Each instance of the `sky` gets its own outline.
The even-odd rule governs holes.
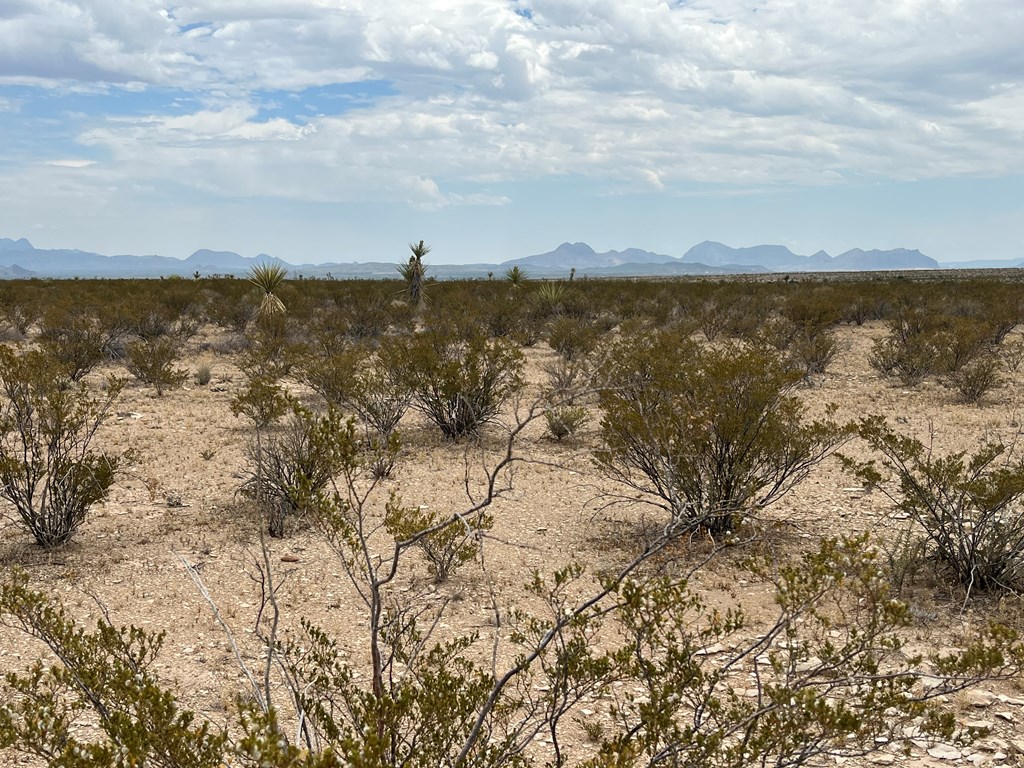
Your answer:
[[[199,248],[270,254],[295,263],[405,260],[410,242],[426,240],[435,263],[496,262],[551,250],[563,241],[585,241],[599,251],[634,247],[677,256],[704,239],[739,247],[778,242],[801,254],[855,248],[916,248],[939,261],[1024,258],[1024,2],[1016,0],[228,0],[0,0],[0,237],[28,237],[36,247],[184,257]]]

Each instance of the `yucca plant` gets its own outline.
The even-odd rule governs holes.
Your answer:
[[[517,294],[522,288],[528,278],[527,272],[517,265],[510,268],[504,272],[504,277],[509,284],[514,294]]]
[[[423,283],[425,276],[426,268],[422,260],[431,249],[421,240],[416,244],[412,242],[409,246],[411,255],[407,263],[399,266],[398,271],[407,284],[410,301],[413,306],[418,307],[423,303]]]
[[[287,269],[280,265],[264,263],[252,267],[248,276],[249,282],[256,286],[263,294],[258,311],[258,318],[264,318],[275,316],[285,312],[285,306],[275,292],[280,288],[287,275]]]

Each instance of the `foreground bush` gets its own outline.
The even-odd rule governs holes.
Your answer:
[[[508,613],[508,637],[518,653],[505,667],[474,660],[474,636],[433,641],[426,608],[389,600],[387,612],[371,610],[364,640],[370,645],[369,681],[330,634],[306,621],[300,635],[284,641],[266,634],[268,674],[279,664],[286,682],[273,705],[267,685],[245,667],[236,724],[223,731],[181,705],[152,669],[164,636],[132,627],[117,629],[104,613],[93,630],[83,630],[56,600],[31,587],[24,573],[7,574],[0,585],[0,621],[44,645],[59,661],[8,674],[0,707],[0,749],[68,767],[149,765],[182,768],[211,768],[225,764],[266,768],[448,766],[527,768],[540,762],[526,748],[542,733],[555,751],[547,765],[654,766],[672,754],[671,764],[720,768],[819,765],[824,759],[868,755],[884,744],[908,744],[908,738],[958,738],[955,716],[940,703],[950,694],[989,678],[1020,673],[1024,652],[1014,631],[990,626],[965,639],[960,650],[930,657],[930,687],[920,687],[922,657],[905,654],[900,631],[908,624],[908,608],[891,597],[877,554],[863,538],[828,542],[798,562],[776,568],[773,618],[752,635],[744,613],[706,607],[683,581],[637,579],[631,566],[576,603],[582,569],[575,565],[529,583],[532,600],[544,607],[544,619],[515,608]],[[572,750],[573,715],[584,698],[613,696],[608,725],[593,759]],[[360,560],[369,539],[356,533],[343,548],[372,608],[375,593],[390,597],[390,562]],[[604,621],[621,629],[607,651],[590,642]],[[80,715],[93,717],[96,729],[76,727]]]
[[[989,442],[970,457],[965,451],[936,456],[930,447],[915,438],[895,433],[880,416],[861,421],[858,435],[881,455],[883,467],[892,474],[897,486],[892,491],[873,462],[844,461],[866,484],[879,488],[895,502],[900,510],[921,526],[935,555],[951,570],[957,582],[968,591],[992,589],[1024,589],[1024,510],[1019,506],[1024,493],[1024,459],[1008,457],[1009,449],[1003,443]]]
[[[802,403],[791,393],[802,377],[768,350],[737,345],[707,348],[671,332],[650,332],[624,338],[613,352],[605,371],[607,387],[600,395],[602,448],[595,453],[597,465],[610,477],[639,492],[669,513],[674,523],[690,529],[703,528],[716,535],[735,530],[744,515],[777,501],[850,435],[849,430],[829,420],[807,423]]]
[[[95,395],[86,387],[67,379],[62,365],[41,352],[35,351],[18,356],[6,347],[0,347],[0,391],[4,400],[0,405],[0,495],[14,505],[22,522],[41,547],[56,547],[69,541],[85,518],[90,506],[105,499],[122,457],[91,450],[91,444],[97,430],[120,393],[124,383],[109,379],[105,392]]]

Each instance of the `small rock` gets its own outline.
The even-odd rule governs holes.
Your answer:
[[[728,649],[720,643],[716,643],[694,651],[694,656],[707,656],[721,653]]]
[[[991,693],[982,691],[978,691],[971,694],[968,702],[970,706],[977,708],[985,708],[991,705],[995,700]]]
[[[882,765],[890,765],[895,763],[895,756],[889,753],[879,753],[868,758],[868,761],[873,764]]]
[[[962,754],[960,750],[950,745],[940,744],[927,749],[928,755],[939,760],[957,760],[961,758]]]

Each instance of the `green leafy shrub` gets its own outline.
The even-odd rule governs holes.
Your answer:
[[[791,392],[801,377],[766,349],[733,344],[709,349],[671,333],[655,332],[624,338],[615,348],[606,367],[607,388],[600,393],[602,448],[595,453],[596,464],[610,477],[641,493],[668,512],[675,524],[689,528],[705,528],[716,535],[735,530],[745,514],[767,506],[785,494],[850,435],[848,429],[829,420],[806,423],[801,402]]]
[[[108,357],[108,351],[127,333],[127,329],[118,326],[108,315],[103,317],[87,308],[76,308],[61,304],[48,307],[43,316],[39,338],[40,347],[62,366],[65,375],[78,382]]]
[[[479,332],[463,337],[450,330],[432,330],[408,338],[395,340],[391,358],[397,378],[412,392],[413,405],[438,427],[446,439],[455,440],[476,434],[482,426],[494,419],[505,402],[522,388],[523,355],[514,344],[504,339],[489,339]]]
[[[556,440],[560,441],[577,433],[589,420],[589,414],[583,406],[562,405],[546,410],[545,418],[547,433]]]
[[[329,405],[357,414],[363,422],[379,435],[385,436],[393,432],[408,409],[412,398],[412,392],[401,373],[399,360],[394,359],[392,342],[385,339],[376,353],[364,345],[349,345],[329,355],[310,353],[303,355],[298,365],[299,377],[325,399]]]
[[[1003,380],[1001,361],[992,353],[986,353],[971,360],[949,374],[949,383],[957,392],[963,402],[971,404],[978,404],[984,396],[1000,386]]]
[[[326,487],[339,468],[341,460],[336,451],[338,443],[332,435],[344,426],[339,414],[332,409],[325,416],[318,416],[292,402],[290,417],[281,428],[250,442],[245,451],[248,466],[245,479],[239,490],[267,508],[269,521],[268,532],[272,537],[279,538],[285,536],[285,521],[287,517],[305,510]]]
[[[1007,589],[1018,590],[1024,586],[1024,516],[1018,504],[1024,493],[1024,460],[1008,458],[1008,447],[1001,443],[991,441],[969,457],[966,452],[956,452],[943,456],[935,456],[930,447],[915,438],[895,433],[881,417],[871,417],[860,422],[859,435],[882,456],[882,467],[894,477],[896,487],[892,490],[873,461],[859,462],[847,458],[843,461],[863,482],[879,488],[896,503],[898,509],[920,525],[928,539],[931,550],[949,567],[957,581],[967,590]]]
[[[265,376],[254,376],[247,379],[245,387],[231,398],[230,407],[234,416],[243,416],[249,419],[257,430],[262,430],[286,414],[289,407],[289,400],[284,391],[273,378]]]
[[[482,512],[463,518],[456,524],[449,524],[449,517],[423,507],[413,508],[403,507],[395,498],[388,504],[384,522],[386,530],[395,540],[413,542],[427,559],[429,572],[438,584],[448,580],[458,567],[473,559],[480,550],[480,534],[493,528],[493,517]]]
[[[149,339],[143,339],[130,343],[127,347],[124,363],[130,374],[143,383],[154,387],[158,396],[162,396],[164,391],[182,386],[189,377],[189,372],[175,368],[180,352],[180,342],[172,336],[167,335]]]
[[[0,495],[14,505],[22,522],[40,546],[48,548],[62,545],[69,541],[83,521],[92,505],[105,499],[123,457],[91,450],[91,444],[97,430],[122,390],[123,382],[111,379],[102,395],[95,396],[83,385],[69,381],[60,365],[40,351],[34,351],[18,356],[6,347],[0,347],[0,390],[4,399],[0,406]]]
[[[0,612],[3,622],[40,641],[61,661],[58,665],[36,660],[26,672],[8,672],[5,682],[6,691],[0,710],[0,749],[18,751],[55,767],[86,768],[93,766],[161,766],[165,768],[216,768],[223,764],[227,737],[207,720],[180,706],[175,698],[154,676],[153,665],[163,645],[164,633],[151,633],[135,627],[115,627],[104,616],[92,631],[83,630],[55,599],[29,587],[25,573],[8,573],[0,586]],[[97,729],[81,729],[80,717],[87,712],[95,719]]]
[[[586,356],[595,350],[599,342],[599,335],[592,322],[574,317],[567,317],[556,318],[551,324],[547,337],[548,344],[564,359],[568,361],[576,360]]]

